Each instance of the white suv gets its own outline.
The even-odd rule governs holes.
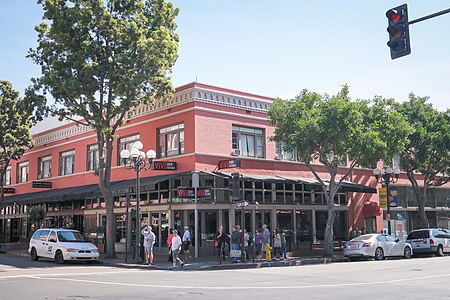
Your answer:
[[[29,243],[29,247],[28,251],[33,261],[37,261],[41,257],[54,259],[57,264],[62,264],[66,261],[72,260],[85,261],[90,262],[97,261],[99,256],[98,248],[90,242],[85,240],[83,236],[79,231],[66,229],[58,229],[44,228],[36,231],[33,235]]]
[[[408,235],[406,242],[411,244],[413,248],[414,254],[425,253],[433,253],[437,256],[442,256],[446,253],[450,253],[450,235],[446,231],[442,229],[432,228],[426,229],[419,229],[411,231]]]

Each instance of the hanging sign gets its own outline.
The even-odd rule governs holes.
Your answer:
[[[219,169],[235,168],[239,168],[240,166],[240,160],[233,159],[231,160],[222,160],[218,162],[218,169],[221,170]]]
[[[176,162],[162,161],[155,161],[157,162],[153,162],[152,166],[152,170],[177,170],[177,164]]]

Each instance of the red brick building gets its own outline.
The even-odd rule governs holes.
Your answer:
[[[144,151],[154,149],[157,153],[156,162],[176,162],[176,170],[154,170],[142,171],[141,198],[142,224],[153,224],[160,246],[164,246],[168,227],[194,226],[194,204],[192,200],[178,197],[178,187],[192,187],[192,173],[200,174],[200,186],[211,189],[211,197],[199,199],[198,206],[200,214],[199,230],[202,250],[209,248],[219,225],[229,229],[232,225],[240,223],[240,212],[231,201],[229,182],[231,173],[238,172],[242,175],[240,189],[242,198],[250,203],[245,210],[245,227],[252,232],[266,222],[271,229],[280,228],[286,231],[291,248],[300,242],[322,240],[327,217],[325,200],[317,184],[304,164],[297,161],[295,153],[284,153],[281,146],[268,140],[275,130],[267,121],[267,112],[272,103],[272,98],[208,85],[195,82],[179,87],[171,100],[164,103],[158,102],[151,106],[141,106],[129,111],[125,124],[119,128],[114,146],[112,177],[116,208],[117,243],[126,237],[126,204],[128,200],[131,208],[136,205],[135,172],[122,166],[119,154],[122,149],[129,149],[137,139],[144,144]],[[0,221],[2,240],[9,241],[27,240],[32,229],[27,214],[30,205],[43,204],[46,211],[46,226],[71,227],[87,232],[91,227],[105,225],[105,211],[95,174],[98,157],[94,130],[72,123],[33,135],[36,146],[10,165],[5,183],[10,192],[5,200]],[[336,239],[346,239],[355,230],[371,232],[383,230],[383,215],[379,216],[378,202],[375,188],[377,184],[371,168],[356,168],[351,176],[350,181],[335,199],[337,215],[335,225]],[[392,209],[393,233],[402,236],[412,227],[418,213],[406,176],[402,174],[398,183],[399,206]],[[446,222],[450,197],[449,189],[436,189],[433,202],[427,209],[434,224]],[[240,168],[217,170],[218,161],[240,159]],[[321,174],[326,170],[318,163],[316,167]],[[341,168],[346,169],[346,161]]]

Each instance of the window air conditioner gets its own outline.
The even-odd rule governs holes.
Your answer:
[[[276,154],[275,159],[278,160],[282,160],[283,159],[283,155],[281,154]]]
[[[240,150],[241,149],[233,149],[231,155],[234,156],[240,156],[241,155]]]

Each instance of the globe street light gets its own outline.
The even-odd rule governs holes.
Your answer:
[[[400,173],[400,168],[395,168],[394,170],[389,166],[387,166],[381,169],[376,168],[372,171],[377,181],[378,182],[385,185],[386,189],[387,205],[387,213],[386,217],[388,224],[388,234],[391,235],[390,208],[390,203],[389,194],[390,196],[389,188],[389,184],[392,183],[396,183],[398,180]],[[392,177],[392,176],[393,171],[394,173],[394,177]]]
[[[126,169],[134,169],[136,173],[136,233],[135,256],[135,263],[141,263],[142,261],[140,257],[140,241],[141,237],[140,222],[140,170],[147,170],[151,169],[154,160],[156,156],[156,152],[153,150],[148,150],[147,153],[142,151],[143,145],[141,141],[137,141],[133,143],[131,151],[124,149],[120,152],[120,156],[124,164]]]

